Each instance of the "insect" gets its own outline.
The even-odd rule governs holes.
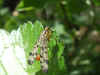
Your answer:
[[[34,51],[30,52],[28,62],[29,64],[33,64],[35,60],[40,61],[42,71],[44,72],[48,72],[48,42],[50,38],[51,33],[51,29],[50,31],[49,27],[45,27],[44,31],[41,33],[39,38],[36,42],[36,43],[33,48],[33,50]],[[38,51],[40,48],[40,53],[38,53]]]

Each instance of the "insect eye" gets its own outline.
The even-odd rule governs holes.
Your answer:
[[[49,30],[49,27],[45,27],[45,30]]]

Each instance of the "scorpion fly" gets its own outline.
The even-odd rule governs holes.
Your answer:
[[[40,61],[41,68],[43,72],[48,72],[48,42],[50,38],[51,33],[51,29],[50,31],[49,27],[45,27],[45,28],[40,35],[39,39],[37,40],[33,48],[33,50],[29,55],[28,63],[31,64],[33,64],[35,60]],[[40,53],[38,53],[38,50],[40,50]]]

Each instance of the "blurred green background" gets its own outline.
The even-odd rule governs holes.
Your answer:
[[[16,29],[21,25],[28,21],[30,21],[34,23],[37,20],[41,22],[44,26],[48,26],[52,28],[55,28],[57,33],[60,37],[60,39],[64,41],[64,52],[63,54],[67,69],[66,72],[64,70],[63,74],[68,75],[98,75],[100,72],[100,20],[100,0],[0,0],[0,28],[3,29],[4,29],[10,32],[14,29]],[[56,75],[58,75],[57,73]],[[60,72],[59,73],[60,75]],[[62,72],[61,73],[62,75]]]

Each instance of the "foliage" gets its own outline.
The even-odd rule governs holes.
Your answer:
[[[96,75],[99,73],[100,73],[99,69],[100,69],[99,63],[100,63],[99,59],[100,57],[100,23],[99,18],[100,20],[100,1],[98,0],[21,0],[17,7],[16,8],[17,14],[13,14],[13,11],[12,13],[7,9],[2,8],[2,6],[3,0],[0,0],[0,28],[2,28],[10,32],[12,32],[13,29],[18,29],[18,27],[21,27],[23,38],[24,36],[23,42],[25,45],[26,56],[28,59],[28,54],[32,49],[34,45],[40,34],[44,29],[43,27],[48,26],[53,30],[51,39],[48,44],[49,50],[49,58],[50,64],[49,62],[50,68],[48,69],[50,69],[48,74],[55,75],[63,74],[74,75]],[[36,74],[40,75],[40,72],[42,75],[42,72],[40,70],[39,64],[38,62],[35,64],[37,69],[34,70],[34,72],[39,72]],[[27,71],[33,72],[34,67],[29,67]],[[26,23],[25,25],[26,27],[23,26],[24,23]],[[42,22],[43,26],[42,28],[41,24]],[[27,24],[27,21],[31,21],[29,22]],[[57,40],[54,39],[56,38]],[[24,31],[25,29],[25,33]],[[59,40],[60,38],[60,42]]]
[[[49,55],[49,73],[50,75],[56,73],[54,74],[58,73],[59,75],[59,72],[62,73],[66,70],[64,59],[64,57],[62,56],[64,48],[63,44],[60,42],[59,41],[57,38],[57,35],[54,30],[52,33],[52,36],[50,37],[49,46],[49,51],[48,49]],[[23,24],[26,26],[23,27],[22,25],[21,30],[22,30],[21,33],[22,31],[23,42],[24,44],[27,57],[28,59],[29,55],[29,52],[32,51],[32,50],[34,46],[34,45],[38,39],[40,35],[40,34],[43,30],[43,28],[42,24],[38,21],[37,21],[33,24],[30,22]],[[32,64],[34,65],[28,66],[28,67],[27,71],[31,73],[29,74],[32,74],[32,72],[38,72],[40,69],[40,64],[37,60],[36,63]],[[55,67],[53,70],[52,67],[55,66]],[[39,73],[41,72],[38,73],[40,74],[43,72]],[[56,48],[57,47],[59,48]]]

